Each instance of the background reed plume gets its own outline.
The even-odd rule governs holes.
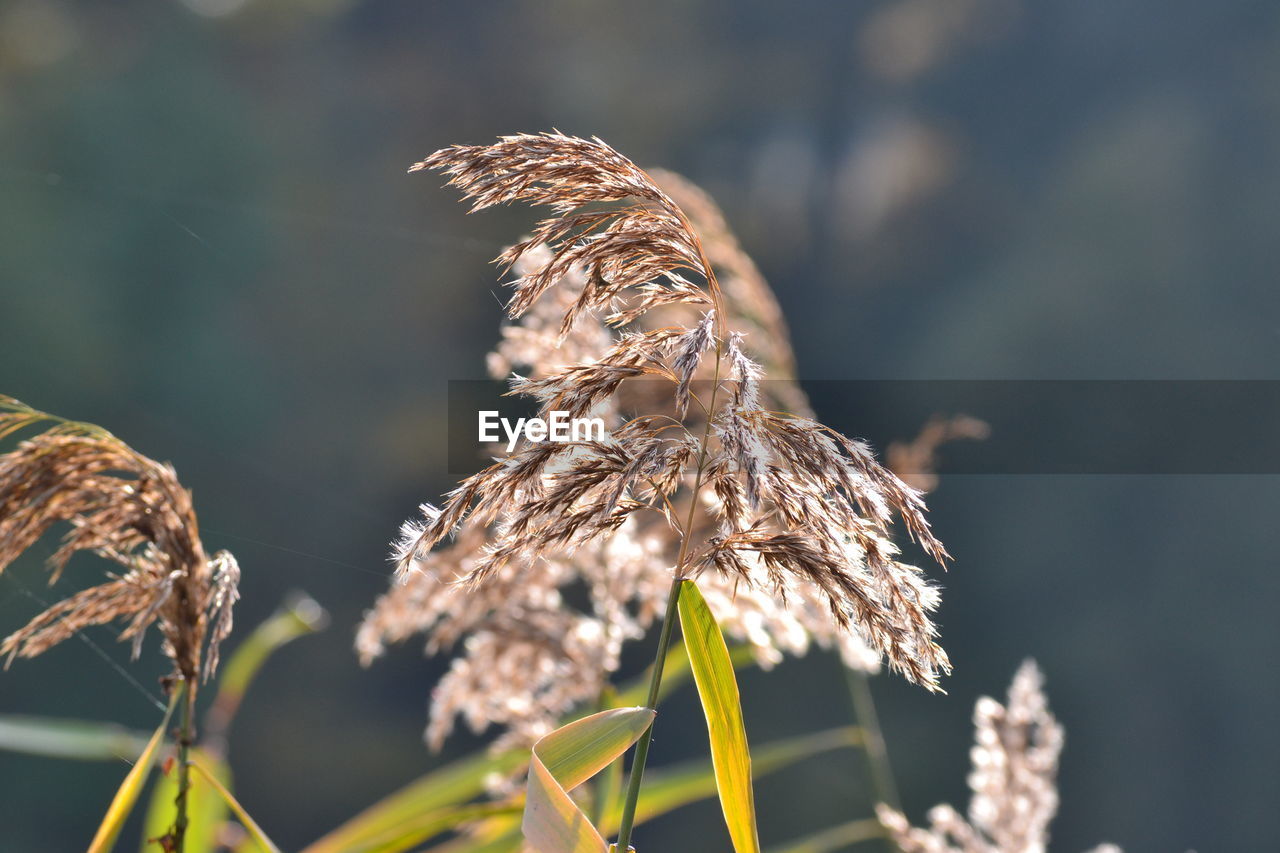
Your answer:
[[[925,424],[915,438],[907,442],[892,441],[886,449],[886,465],[912,487],[926,493],[934,491],[938,487],[937,458],[940,447],[950,442],[961,440],[984,440],[990,436],[990,426],[985,421],[965,415],[955,415],[950,417],[934,416]]]
[[[493,146],[445,148],[414,167],[442,169],[478,208],[519,200],[550,207],[553,214],[498,259],[515,272],[510,323],[489,365],[494,372],[525,371],[512,386],[550,410],[606,416],[612,428],[607,441],[526,445],[460,484],[439,510],[425,504],[423,520],[408,523],[393,555],[402,582],[379,601],[362,628],[357,644],[365,661],[381,652],[383,644],[425,630],[432,651],[470,634],[466,652],[436,690],[430,737],[438,744],[458,711],[474,724],[494,721],[541,730],[573,704],[593,698],[614,667],[622,641],[642,634],[660,613],[672,577],[694,576],[728,634],[750,642],[765,663],[815,642],[842,646],[847,662],[871,669],[881,656],[912,680],[932,688],[948,665],[928,615],[938,598],[916,569],[902,564],[888,534],[895,513],[928,551],[941,560],[946,553],[928,529],[919,495],[878,464],[868,448],[817,424],[793,380],[794,369],[780,310],[709,199],[679,179],[664,175],[666,189],[603,142],[545,134],[506,137]],[[537,624],[531,613],[564,613],[563,587],[585,582],[592,604],[572,625],[533,637],[510,626]],[[599,656],[577,655],[556,646],[582,633],[604,639]],[[519,661],[539,660],[530,677],[494,679],[488,674],[521,672]],[[431,550],[454,530],[456,542]]]
[[[975,744],[971,752],[972,770],[967,780],[972,793],[967,820],[948,805],[938,805],[929,812],[930,828],[911,828],[905,816],[883,804],[878,807],[879,818],[903,853],[1044,853],[1048,843],[1048,827],[1058,808],[1057,776],[1058,760],[1063,744],[1063,729],[1049,710],[1042,686],[1042,677],[1034,662],[1027,660],[1013,678],[1005,705],[987,697],[980,697],[974,710]],[[1120,853],[1120,847],[1103,843],[1090,853]]]
[[[48,426],[44,432],[21,442],[16,449],[0,457],[0,572],[59,522],[71,525],[50,561],[51,583],[57,580],[73,553],[86,550],[118,564],[124,571],[108,574],[108,580],[56,603],[0,643],[0,653],[8,657],[35,657],[86,627],[114,622],[124,623],[119,639],[132,642],[134,658],[138,655],[148,626],[157,625],[163,638],[163,653],[173,661],[174,674],[191,685],[217,668],[220,644],[230,632],[240,573],[235,559],[224,550],[209,558],[201,542],[189,492],[181,486],[172,467],[150,459],[99,427],[58,419],[7,397],[0,397],[0,439],[32,426]]]

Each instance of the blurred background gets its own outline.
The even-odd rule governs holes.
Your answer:
[[[364,671],[350,650],[356,623],[387,582],[386,544],[418,504],[448,489],[444,437],[446,380],[483,377],[483,355],[496,337],[501,289],[487,260],[534,219],[526,209],[469,216],[435,175],[405,175],[407,166],[438,146],[551,128],[603,138],[637,161],[680,171],[710,190],[775,289],[795,334],[801,376],[810,379],[1276,379],[1279,350],[1280,4],[1258,0],[885,0],[778,3],[750,0],[391,2],[387,0],[181,0],[111,3],[9,0],[0,4],[0,390],[46,410],[103,424],[147,454],[172,462],[195,495],[207,545],[234,550],[244,570],[240,632],[266,617],[291,589],[305,589],[333,613],[331,629],[281,651],[252,690],[235,728],[231,756],[242,801],[283,847],[296,848],[441,760],[421,744],[428,692],[445,665],[408,644]],[[874,680],[892,760],[912,819],[942,800],[964,808],[973,699],[1002,694],[1022,658],[1037,658],[1067,736],[1053,849],[1074,852],[1108,839],[1132,851],[1269,850],[1280,829],[1273,802],[1280,690],[1275,677],[1279,481],[1267,476],[964,476],[943,476],[931,517],[954,556],[939,621],[956,670],[939,697],[886,676]],[[124,768],[0,755],[0,849],[17,853],[82,849]],[[158,717],[147,698],[84,643],[72,642],[0,675],[0,712],[110,719],[150,730]],[[866,814],[861,756],[841,752],[766,779],[757,788],[766,845]],[[754,743],[847,721],[849,703],[834,659],[818,654],[742,678],[747,724]],[[50,592],[36,552],[0,579],[0,633],[16,629],[49,601],[98,578],[103,566],[80,558]],[[640,828],[640,849],[682,851],[681,832],[702,832],[699,850],[728,850],[717,806],[707,802]],[[701,723],[658,728],[655,763],[706,749]],[[130,673],[151,693],[162,670],[153,640]],[[101,630],[92,639],[119,662],[128,652]],[[482,742],[460,735],[445,750],[455,756]],[[686,691],[670,715],[697,714]],[[814,391],[819,415],[838,404]]]

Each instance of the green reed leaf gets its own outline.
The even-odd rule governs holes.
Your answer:
[[[607,766],[630,747],[652,723],[655,713],[651,709],[636,707],[600,712],[569,724],[540,739],[533,748],[522,829],[525,839],[534,850],[561,853],[606,853],[607,847],[604,839],[570,797],[568,792]]]
[[[717,788],[712,763],[705,758],[654,768],[646,774],[644,792],[636,816],[638,825],[687,805],[715,796]],[[843,748],[856,748],[862,745],[862,736],[858,727],[841,727],[779,740],[755,748],[753,758],[753,774],[757,778],[793,765],[810,757]],[[468,836],[455,839],[427,848],[428,853],[519,853],[522,840],[515,823],[505,816],[495,816],[469,827]],[[607,836],[617,831],[622,803],[615,801],[610,804],[605,819],[596,826]]]
[[[13,715],[0,715],[0,749],[46,757],[91,761],[134,760],[146,749],[148,734],[131,730],[113,723]]]
[[[686,648],[708,727],[713,765],[722,809],[736,853],[760,853],[752,785],[751,759],[741,711],[739,693],[732,663],[722,633],[696,585],[686,579],[680,589],[679,610]]]
[[[124,823],[132,812],[164,740],[169,721],[184,692],[175,689],[163,719],[116,793],[88,849],[88,853],[108,853],[112,848]]]
[[[292,593],[275,613],[259,625],[239,644],[223,666],[218,681],[218,690],[206,721],[206,728],[211,735],[220,736],[226,732],[248,689],[263,665],[278,649],[295,639],[323,629],[328,623],[328,614],[318,603],[305,594]]]
[[[306,848],[302,853],[341,853],[389,837],[397,832],[403,832],[407,838],[422,816],[464,803],[484,792],[486,779],[492,774],[509,775],[521,767],[528,759],[528,749],[508,750],[492,757],[484,751],[461,759],[429,773],[374,804]],[[423,839],[417,838],[406,846],[411,847]]]
[[[884,837],[884,830],[879,821],[873,818],[867,818],[853,821],[815,833],[786,845],[775,853],[831,853],[861,842]]]
[[[219,780],[213,771],[208,768],[193,754],[191,760],[191,767],[224,801],[248,833],[250,837],[264,853],[280,853],[279,848],[269,839],[265,833],[223,784]]]

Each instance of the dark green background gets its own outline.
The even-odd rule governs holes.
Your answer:
[[[48,410],[104,424],[148,454],[174,462],[195,493],[208,545],[234,549],[244,570],[242,632],[300,587],[333,611],[334,627],[279,654],[245,703],[231,755],[243,801],[280,843],[294,849],[436,762],[419,742],[428,691],[443,662],[422,660],[415,643],[362,672],[350,649],[359,614],[386,585],[385,545],[416,504],[445,490],[445,381],[479,377],[500,316],[489,258],[532,220],[524,209],[465,218],[453,192],[404,168],[435,147],[529,129],[599,135],[638,161],[679,169],[714,193],[776,290],[793,328],[804,378],[1277,378],[1280,169],[1280,4],[1258,0],[1009,0],[854,2],[391,2],[251,0],[231,16],[207,18],[181,2],[0,2],[0,390]],[[875,681],[894,764],[912,817],[942,799],[964,808],[972,701],[1002,690],[1023,656],[1037,657],[1068,735],[1053,849],[1073,852],[1107,839],[1134,851],[1267,850],[1275,841],[1277,511],[1280,485],[1273,476],[948,477],[933,499],[935,527],[955,555],[939,617],[956,670],[941,698],[887,677]],[[124,768],[0,756],[0,851],[82,850]],[[73,642],[0,675],[0,711],[111,719],[151,728],[158,714],[85,644]],[[857,755],[818,760],[759,784],[761,831],[767,844],[867,813]],[[819,655],[743,679],[748,731],[756,742],[847,720],[846,697],[831,658]],[[83,557],[50,592],[33,557],[0,578],[0,631],[19,627],[46,600],[90,583],[103,567]],[[727,850],[716,807],[707,803],[640,830],[641,850]],[[661,763],[706,747],[687,695],[660,722],[653,759]],[[162,669],[154,638],[131,672],[151,691]],[[126,654],[101,630],[93,639],[119,660]],[[935,46],[901,75],[903,56]]]

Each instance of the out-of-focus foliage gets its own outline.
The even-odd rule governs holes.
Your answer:
[[[129,731],[116,724],[76,720],[65,720],[7,715],[0,718],[0,749],[48,757],[91,761],[118,759],[133,761],[146,749],[147,737],[143,734]]]
[[[221,781],[218,769],[211,769],[203,762],[198,754],[193,754],[191,761],[197,777],[205,783],[237,819],[251,842],[262,853],[280,853],[279,849]]]

